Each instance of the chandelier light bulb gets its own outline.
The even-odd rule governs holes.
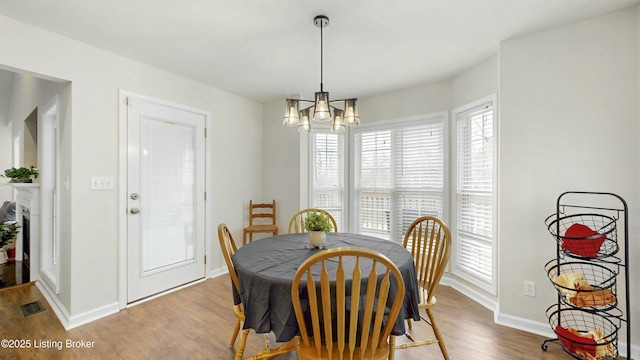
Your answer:
[[[287,99],[286,102],[285,117],[284,115],[283,125],[290,126],[299,126],[299,108],[298,101],[294,99]]]
[[[345,131],[345,128],[343,116],[343,110],[339,109],[334,109],[334,117],[331,129],[332,129],[333,132],[337,133],[341,133]]]
[[[315,97],[315,106],[313,120],[315,121],[322,122],[331,120],[331,116],[329,104],[329,94],[326,92],[316,92]]]
[[[309,110],[308,108],[300,111],[300,120],[298,128],[299,133],[304,131],[309,132],[311,131],[311,126],[309,116]]]
[[[357,109],[356,105],[357,99],[353,98],[355,99],[351,99],[345,100],[344,122],[348,125],[359,125],[359,118]]]

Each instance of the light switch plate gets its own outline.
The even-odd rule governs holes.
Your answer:
[[[100,177],[94,176],[96,177],[91,177],[91,189],[94,190],[102,190],[113,189],[114,187],[114,182],[113,177]]]

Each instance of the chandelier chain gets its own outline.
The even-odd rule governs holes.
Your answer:
[[[324,25],[322,24],[321,23],[320,29],[321,45],[321,49],[320,53],[321,57],[321,66],[320,73],[321,77],[320,86],[320,90],[322,93],[323,89],[323,29]]]

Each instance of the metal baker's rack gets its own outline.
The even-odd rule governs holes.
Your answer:
[[[545,352],[549,342],[558,341],[565,352],[577,359],[591,359],[606,360],[619,358],[619,332],[624,328],[626,332],[627,358],[631,357],[631,339],[629,265],[628,206],[623,198],[613,193],[570,191],[559,195],[556,204],[556,212],[545,220],[549,232],[556,239],[556,258],[549,261],[545,266],[549,279],[558,292],[557,302],[549,307],[546,312],[551,327],[557,338],[544,340],[540,345]],[[623,301],[620,290],[624,291]]]

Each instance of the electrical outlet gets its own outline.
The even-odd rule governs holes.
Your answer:
[[[524,286],[523,291],[524,295],[528,296],[535,297],[535,282],[531,281],[524,281]]]

